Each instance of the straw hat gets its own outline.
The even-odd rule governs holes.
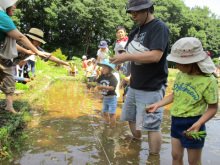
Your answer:
[[[42,43],[43,44],[47,43],[43,40],[44,34],[42,30],[35,28],[31,28],[28,34],[24,34],[34,40],[36,40]]]

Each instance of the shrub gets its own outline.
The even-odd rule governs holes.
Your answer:
[[[83,68],[82,67],[82,59],[75,56],[73,56],[72,59],[75,63],[76,64],[76,68],[79,69]]]
[[[62,53],[61,49],[60,48],[50,54],[54,55],[53,56],[61,60],[66,61],[67,58],[68,57],[63,54]],[[48,61],[49,65],[54,66],[59,66],[61,65],[50,61]]]
[[[212,60],[215,65],[215,66],[219,65],[219,58],[213,58]]]

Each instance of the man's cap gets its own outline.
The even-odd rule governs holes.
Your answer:
[[[127,8],[126,12],[129,13],[132,11],[140,11],[140,10],[149,8],[153,5],[154,5],[156,4],[150,1],[152,0],[129,0],[129,6]]]

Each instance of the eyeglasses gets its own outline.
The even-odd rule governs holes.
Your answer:
[[[129,14],[133,16],[137,16],[138,12],[139,11],[131,11]]]

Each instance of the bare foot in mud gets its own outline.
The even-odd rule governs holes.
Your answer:
[[[5,109],[7,111],[9,111],[15,114],[18,113],[12,108],[8,109],[6,106]]]

